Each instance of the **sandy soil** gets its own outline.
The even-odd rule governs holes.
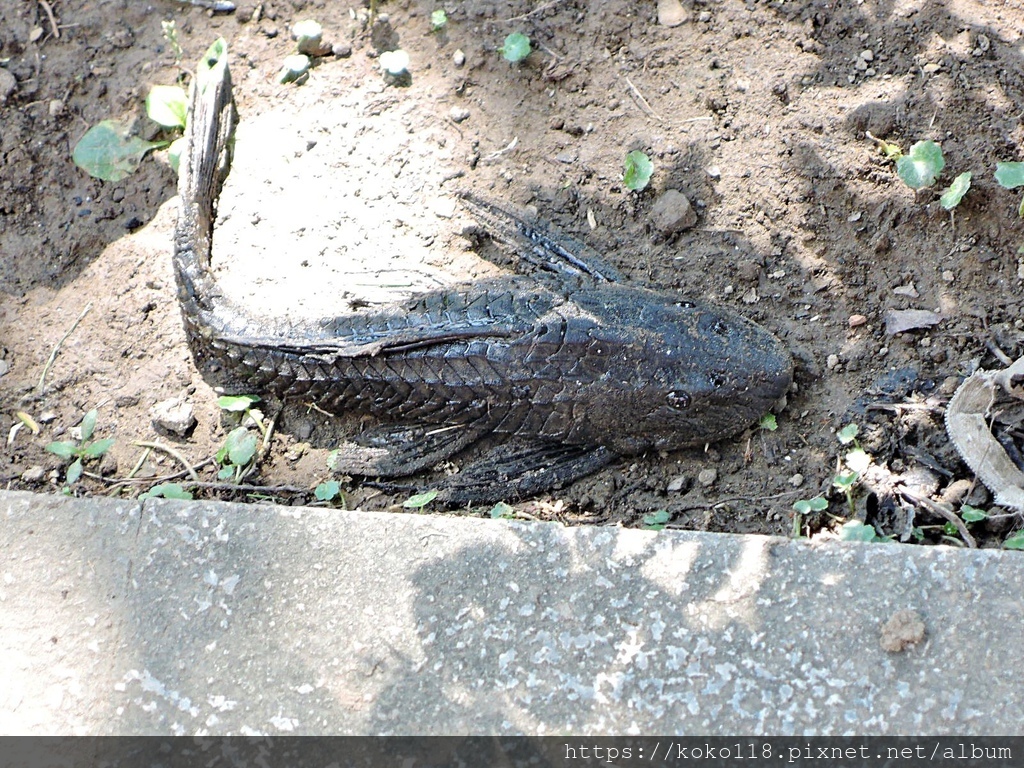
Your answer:
[[[129,119],[147,139],[161,134],[143,113],[147,89],[183,76],[161,31],[161,20],[174,19],[188,68],[218,35],[228,40],[241,119],[237,161],[221,208],[215,252],[226,289],[261,313],[334,312],[422,286],[494,272],[466,237],[454,193],[465,188],[527,208],[607,255],[633,282],[727,303],[778,334],[794,352],[797,380],[775,432],[759,428],[706,449],[626,460],[555,494],[515,505],[516,514],[573,522],[637,524],[662,509],[673,527],[791,535],[793,502],[824,495],[830,508],[803,519],[803,533],[833,530],[853,516],[905,541],[964,543],[943,517],[907,501],[906,493],[990,509],[991,501],[964,466],[945,437],[942,408],[959,381],[978,367],[1001,367],[995,349],[1014,359],[1024,352],[1020,199],[992,179],[996,161],[1024,160],[1024,3],[945,0],[754,2],[694,0],[679,27],[659,25],[654,2],[385,2],[386,24],[368,25],[365,9],[344,3],[271,0],[220,16],[170,0],[59,0],[52,24],[41,4],[19,0],[0,10],[0,107],[0,403],[5,427],[0,482],[11,488],[60,491],[66,463],[43,449],[50,440],[66,440],[87,410],[99,408],[98,437],[116,437],[115,446],[69,492],[133,496],[181,468],[176,458],[135,445],[158,440],[197,466],[216,452],[233,425],[191,359],[180,323],[169,263],[176,177],[159,151],[118,184],[95,181],[71,163],[70,149],[90,125],[107,118]],[[295,403],[282,412],[269,453],[247,482],[266,491],[195,487],[196,494],[310,504],[313,487],[330,476],[326,457],[345,431],[353,428]],[[908,146],[924,138],[940,142],[948,164],[935,189],[912,193],[864,132]],[[292,46],[290,26],[314,17],[341,54],[321,57],[304,85],[279,85],[275,75]],[[875,467],[847,499],[831,487],[844,448],[835,432],[854,422]],[[668,188],[685,193],[699,216],[696,226],[666,240],[653,227],[651,209]],[[198,424],[183,438],[154,427],[152,408],[173,397],[191,405]],[[633,148],[647,151],[656,165],[650,188],[635,194],[621,183],[623,157]],[[936,325],[893,335],[885,329],[888,310],[929,309],[942,316]],[[376,58],[379,50],[400,46],[412,56],[409,83],[386,83]],[[347,505],[398,509],[403,496],[346,483]],[[529,34],[537,49],[524,63],[510,66],[496,50],[513,30]],[[966,169],[975,181],[953,218],[937,203],[940,191]],[[970,525],[981,545],[998,545],[1020,523],[1011,515]],[[431,34],[429,13],[440,6],[449,12],[445,30]],[[40,392],[39,381],[51,352],[88,307],[60,348]],[[18,410],[37,420],[40,435],[19,427]],[[197,470],[204,483],[217,481],[209,462]]]

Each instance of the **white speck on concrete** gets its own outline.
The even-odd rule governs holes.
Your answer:
[[[279,730],[287,732],[293,732],[300,722],[296,719],[284,716],[281,713],[269,719],[270,724]]]

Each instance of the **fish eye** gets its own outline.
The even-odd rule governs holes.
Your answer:
[[[670,391],[666,398],[668,405],[674,408],[683,409],[689,407],[691,400],[690,396],[686,392],[680,391]]]

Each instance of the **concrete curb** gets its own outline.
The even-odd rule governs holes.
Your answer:
[[[144,503],[0,492],[0,537],[5,555],[0,588],[0,680],[0,734],[52,734],[564,734],[1019,734],[1024,720],[1024,695],[1014,668],[1024,649],[1024,560],[1018,553],[872,544],[813,545],[763,537],[559,526],[436,516],[156,500]],[[925,639],[896,653],[881,649],[880,629],[897,611],[913,609],[924,620]]]

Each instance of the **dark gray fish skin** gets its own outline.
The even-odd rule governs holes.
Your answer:
[[[196,358],[216,361],[234,391],[300,398],[333,413],[366,413],[388,423],[472,427],[472,435],[495,434],[629,455],[653,449],[669,450],[721,440],[753,424],[784,396],[792,381],[792,359],[783,344],[766,330],[725,307],[596,279],[560,287],[525,276],[509,276],[420,294],[404,302],[299,325],[253,316],[221,298],[210,270],[213,207],[228,166],[234,114],[226,65],[221,76],[200,87],[190,109],[188,148],[182,158],[179,185],[181,208],[175,239],[174,264],[185,327]],[[504,226],[527,233],[531,250],[558,255],[561,246],[545,243],[543,232],[490,203],[475,201]],[[401,474],[392,466],[385,474]]]

